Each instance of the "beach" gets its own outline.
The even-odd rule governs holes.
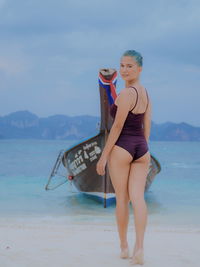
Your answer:
[[[115,204],[104,208],[102,203],[97,202],[76,191],[68,182],[55,190],[45,191],[45,186],[60,149],[66,147],[66,141],[22,140],[1,140],[0,145],[0,252],[0,267],[98,267],[102,266],[117,267],[130,266],[129,260],[119,258],[120,252],[119,241],[115,217]],[[150,151],[160,161],[162,169],[153,182],[149,190],[144,194],[148,210],[148,220],[144,242],[144,253],[145,267],[198,267],[200,260],[199,242],[200,238],[200,215],[199,211],[200,203],[200,166],[199,162],[200,154],[200,142],[150,142]],[[128,239],[131,253],[132,252],[135,240],[134,221],[132,208],[130,205],[130,219],[128,233]],[[55,185],[61,181],[55,179]]]
[[[121,259],[119,256],[120,251],[116,225],[105,224],[105,225],[77,223],[70,224],[63,221],[48,218],[44,219],[39,218],[22,220],[22,219],[15,220],[7,219],[1,220],[0,225],[1,247],[0,266],[5,267],[14,267],[18,266],[23,267],[42,267],[46,266],[53,267],[57,266],[62,267],[72,267],[85,266],[89,267],[112,266],[119,267],[126,266],[130,266],[129,259]],[[197,267],[200,260],[199,246],[200,234],[200,228],[178,227],[168,228],[170,227],[162,227],[148,226],[145,233],[144,256],[144,266],[149,267]],[[135,240],[134,227],[129,224],[128,237],[129,245],[131,251]]]

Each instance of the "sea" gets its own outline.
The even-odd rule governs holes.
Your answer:
[[[114,203],[106,208],[103,207],[103,204],[87,197],[76,190],[70,180],[54,190],[45,190],[48,179],[59,153],[63,149],[67,149],[77,143],[77,140],[23,140],[20,139],[16,140],[0,140],[0,219],[5,221],[14,219],[23,220],[29,219],[36,220],[38,219],[63,221],[67,223],[78,223],[111,224],[115,223],[115,210],[116,204]],[[155,226],[175,226],[200,227],[200,142],[181,142],[149,141],[149,148],[152,155],[160,162],[161,170],[156,176],[148,191],[145,194],[145,200],[147,204],[148,214],[148,224]],[[134,219],[132,207],[130,203],[130,220]],[[60,182],[58,179],[55,183]]]

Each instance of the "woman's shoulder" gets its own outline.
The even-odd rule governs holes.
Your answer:
[[[123,88],[120,92],[117,97],[119,99],[121,98],[132,99],[134,95],[135,99],[137,97],[137,93],[136,90],[132,89],[134,88],[128,87],[124,87],[126,88]]]
[[[131,92],[131,88],[127,87],[125,88],[123,88],[117,96],[115,103],[118,104],[120,102],[126,102],[128,105],[129,101],[131,105],[131,103],[133,98],[133,92]],[[135,92],[135,97],[137,97],[136,94]]]
[[[121,90],[119,95],[128,96],[129,97],[133,92],[137,93],[136,92],[133,88],[134,87],[126,87]]]

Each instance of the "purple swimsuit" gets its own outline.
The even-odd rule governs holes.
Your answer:
[[[138,97],[138,93],[135,87],[131,87],[136,90],[137,94],[136,102],[133,108],[128,114],[121,132],[120,135],[115,144],[116,145],[121,147],[128,151],[131,155],[133,159],[132,161],[133,161],[139,158],[145,154],[148,150],[148,145],[144,135],[143,128],[143,121],[145,112],[143,113],[138,114],[134,114],[131,112],[135,107],[137,103]],[[117,104],[116,106],[114,102],[110,108],[110,114],[114,119],[116,114],[117,108]],[[147,99],[148,101],[148,95],[146,90]],[[148,103],[147,101],[147,105],[148,107]]]

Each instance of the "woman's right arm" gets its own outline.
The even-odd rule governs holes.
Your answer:
[[[146,111],[144,115],[144,124],[143,122],[144,130],[144,135],[147,141],[148,144],[149,140],[149,139],[151,127],[151,119],[152,109],[152,105],[150,100],[149,98],[148,106]]]

